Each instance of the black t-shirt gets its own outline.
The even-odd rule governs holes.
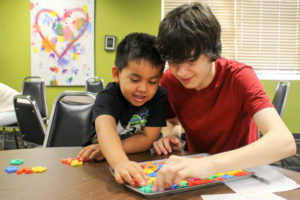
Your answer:
[[[115,118],[118,133],[121,139],[129,138],[131,135],[139,133],[144,127],[161,127],[166,126],[166,112],[167,92],[163,87],[159,86],[156,93],[152,99],[147,102],[142,106],[137,107],[132,105],[126,100],[122,94],[118,83],[112,82],[107,85],[105,89],[97,95],[93,110],[92,125],[87,142],[84,145],[92,144],[92,141],[96,134],[95,127],[95,119],[99,116],[104,114],[106,115],[110,115]]]

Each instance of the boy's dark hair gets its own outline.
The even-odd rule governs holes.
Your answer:
[[[180,63],[188,60],[193,61],[197,60],[200,55],[204,54],[213,62],[221,56],[221,39],[220,41],[221,29],[220,24],[208,6],[204,4],[196,3],[189,4],[185,4],[176,8],[169,12],[160,24],[157,40],[157,45],[159,50],[162,55],[163,59],[176,63]]]
[[[156,46],[156,37],[148,34],[142,33],[131,33],[124,38],[118,46],[116,54],[115,63],[115,64],[119,71],[120,71],[125,67],[127,66],[129,61],[133,61],[133,60],[138,62],[142,60],[143,59],[148,61],[152,63],[153,67],[162,67],[161,72],[163,72],[164,68],[165,62],[161,57],[161,56]]]

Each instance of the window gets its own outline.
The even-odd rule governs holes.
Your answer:
[[[222,30],[222,56],[245,63],[252,66],[260,79],[293,80],[300,79],[300,43],[299,39],[300,11],[300,0],[203,0],[203,2],[208,4],[220,22]],[[194,2],[190,0],[163,0],[163,16],[172,9],[182,4]]]

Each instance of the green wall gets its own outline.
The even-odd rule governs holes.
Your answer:
[[[115,52],[108,52],[104,50],[104,41],[105,35],[113,35],[117,36],[117,45],[128,33],[135,32],[143,32],[156,35],[158,30],[158,26],[161,18],[161,0],[95,0],[95,74],[103,78],[106,84],[112,80],[111,69],[114,63]],[[31,73],[30,66],[30,0],[12,0],[6,1],[0,0],[0,29],[0,81],[21,92],[22,84],[22,80]],[[85,90],[85,87],[47,87],[47,101],[50,114],[53,102],[60,92],[67,90]]]
[[[105,35],[113,35],[117,36],[117,43],[125,37],[128,33],[135,32],[144,32],[156,35],[161,16],[161,0],[95,0],[95,69],[96,75],[100,76],[104,79],[105,83],[112,82],[111,71],[114,61],[115,52],[106,52],[104,49],[104,39]],[[13,0],[5,1],[1,0],[0,6],[0,81],[20,91],[22,86],[22,81],[26,76],[30,76],[30,0]],[[291,81],[291,85],[283,117],[283,119],[291,131],[295,133],[300,133],[300,121],[299,116],[300,106],[299,102],[300,94],[296,91],[300,91],[300,81]],[[50,112],[53,102],[56,96],[63,91],[68,90],[85,90],[85,87],[47,87],[47,96],[49,111]],[[276,86],[278,81],[262,81],[264,88],[272,100]]]
[[[287,99],[285,108],[282,116],[283,120],[286,124],[290,131],[294,133],[300,133],[300,105],[299,101],[300,97],[300,81],[298,80],[296,81],[290,81],[290,87]],[[272,101],[275,92],[278,81],[263,80],[264,81],[261,81],[267,93],[271,99]]]

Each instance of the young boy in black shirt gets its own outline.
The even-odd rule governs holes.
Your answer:
[[[101,160],[105,158],[114,170],[115,179],[119,183],[126,183],[133,184],[133,178],[137,180],[142,186],[147,184],[146,177],[141,167],[135,162],[129,160],[126,155],[128,153],[140,152],[149,149],[158,137],[162,126],[166,126],[166,118],[165,114],[166,102],[166,91],[159,84],[164,68],[164,62],[155,46],[156,38],[147,34],[141,33],[133,33],[124,38],[118,46],[116,54],[115,65],[112,70],[113,78],[115,82],[108,84],[104,91],[100,92],[97,96],[94,107],[93,114],[93,127],[89,139],[88,146],[82,149],[78,156],[80,158],[90,160],[92,159]]]

